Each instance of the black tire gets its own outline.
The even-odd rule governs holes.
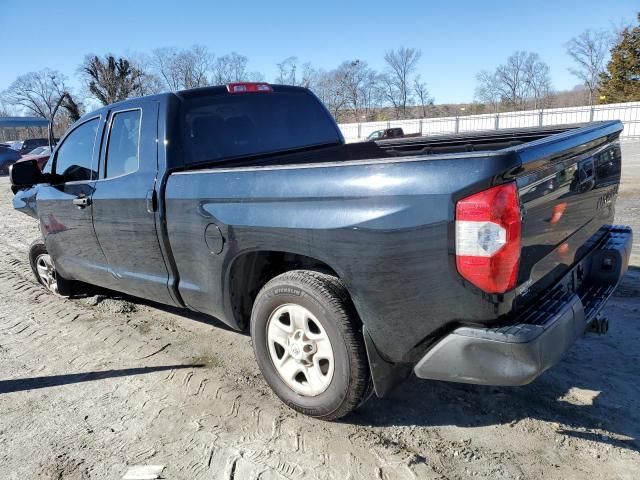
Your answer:
[[[48,252],[42,239],[36,239],[31,244],[29,250],[29,259],[30,265],[36,279],[39,283],[50,291],[64,297],[68,297],[75,293],[77,289],[76,282],[72,281],[66,279],[56,272],[55,274],[57,286],[57,291],[52,291],[44,281],[43,281],[38,273],[36,262],[41,255],[47,255]]]
[[[371,380],[363,338],[361,324],[345,288],[338,278],[322,273],[305,270],[295,270],[279,275],[267,283],[258,294],[253,306],[251,320],[251,334],[257,362],[265,379],[275,393],[286,405],[299,412],[309,416],[325,420],[333,420],[343,417],[366,401],[371,391]],[[312,313],[322,325],[333,349],[334,365],[333,375],[326,390],[314,396],[307,396],[299,394],[284,382],[272,361],[267,341],[267,325],[272,314],[279,307],[288,304],[300,305]]]

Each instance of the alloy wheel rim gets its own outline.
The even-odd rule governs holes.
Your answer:
[[[332,380],[334,372],[334,358],[333,349],[329,338],[323,326],[309,310],[297,304],[286,304],[276,308],[270,316],[267,325],[267,342],[271,361],[282,380],[296,393],[306,396],[317,396],[324,392],[329,386]]]
[[[36,268],[40,281],[46,288],[54,293],[58,292],[57,282],[55,268],[49,254],[41,254],[36,259]]]

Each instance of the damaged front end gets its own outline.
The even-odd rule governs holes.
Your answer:
[[[34,218],[38,218],[36,207],[36,198],[38,187],[34,186],[29,188],[16,191],[12,202],[13,208]]]

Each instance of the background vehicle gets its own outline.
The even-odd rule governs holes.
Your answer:
[[[8,147],[0,146],[0,174],[7,174],[11,165],[21,158],[20,154],[16,151]]]
[[[328,111],[308,89],[243,83],[144,97],[108,106],[83,117],[67,132],[41,173],[34,160],[17,164],[11,169],[15,208],[39,218],[44,239],[32,245],[30,259],[36,278],[50,290],[67,295],[84,282],[212,315],[239,330],[250,329],[257,361],[267,382],[286,404],[308,415],[328,419],[340,418],[367,399],[373,389],[381,397],[412,371],[421,378],[496,385],[525,385],[555,363],[587,327],[606,331],[606,321],[596,316],[627,268],[632,236],[630,228],[611,226],[621,169],[619,121],[346,144]]]
[[[26,155],[34,149],[38,147],[45,146],[49,146],[49,140],[46,138],[34,138],[30,139],[25,139],[22,144],[20,150],[21,155]],[[55,142],[59,141],[55,138]]]
[[[10,148],[17,151],[20,151],[22,147],[23,143],[24,142],[20,140],[18,141],[14,141],[4,142],[2,145]]]
[[[368,135],[366,141],[378,140],[397,138],[404,138],[419,137],[421,134],[405,134],[402,128],[397,127],[393,128],[389,128],[375,131]]]
[[[51,153],[51,149],[47,146],[45,147],[38,147],[34,149],[27,154],[22,156],[22,158],[17,162],[22,162],[32,160],[36,160],[38,167],[42,170],[49,158]]]

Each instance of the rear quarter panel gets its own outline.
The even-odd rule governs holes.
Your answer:
[[[229,267],[241,254],[260,250],[283,251],[309,256],[326,263],[339,275],[348,289],[361,318],[379,350],[390,361],[408,361],[412,350],[425,338],[460,318],[467,322],[494,318],[501,308],[492,297],[476,292],[471,296],[456,272],[453,251],[453,217],[455,200],[469,190],[485,188],[495,181],[494,172],[503,172],[513,165],[513,158],[499,155],[468,154],[463,158],[447,155],[428,159],[412,158],[371,163],[365,161],[334,164],[197,171],[171,174],[165,192],[168,237],[180,277],[179,292],[189,307],[215,316],[232,325],[234,321],[227,289]],[[205,243],[204,229],[212,223],[218,226],[224,238],[224,248],[220,254],[213,254]]]

